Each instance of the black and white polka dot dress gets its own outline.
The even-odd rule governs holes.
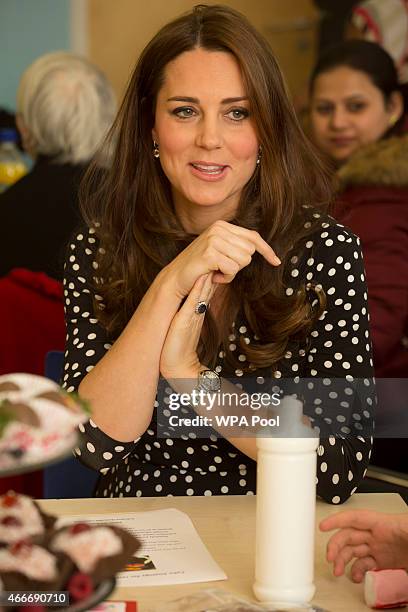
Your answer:
[[[320,431],[320,444],[318,449],[317,494],[327,501],[335,504],[344,502],[355,490],[365,473],[371,452],[375,395],[368,323],[367,298],[362,257],[358,238],[328,217],[318,216],[319,228],[307,241],[303,258],[291,257],[287,295],[291,295],[302,282],[320,284],[327,297],[326,308],[317,323],[306,346],[291,346],[272,375],[270,369],[256,369],[251,383],[262,392],[271,390],[271,384],[289,384],[289,393],[299,391],[305,402],[305,412]],[[120,442],[109,437],[91,420],[81,428],[81,446],[75,451],[81,462],[101,472],[95,495],[103,497],[140,496],[254,494],[256,489],[256,463],[224,439],[211,432],[205,440],[191,432],[181,438],[172,434],[171,427],[158,429],[157,413],[166,414],[167,397],[172,391],[165,381],[160,381],[152,421],[146,432],[135,442]],[[76,391],[82,379],[111,347],[111,341],[93,313],[93,299],[102,300],[94,291],[93,276],[98,273],[94,257],[97,247],[94,229],[86,229],[75,237],[70,245],[64,280],[67,332],[63,385],[67,391]],[[216,370],[224,377],[236,382],[242,375],[242,370],[230,371],[224,362],[225,350],[239,350],[239,337],[243,336],[246,343],[257,341],[245,321],[240,320],[232,327],[229,347],[220,347]]]

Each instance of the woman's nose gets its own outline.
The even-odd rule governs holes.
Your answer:
[[[330,118],[330,122],[331,126],[335,129],[341,129],[347,127],[348,119],[347,111],[340,107],[336,107],[332,112]]]
[[[206,149],[210,149],[219,148],[222,143],[222,136],[221,132],[220,127],[216,118],[206,117],[201,120],[197,130],[196,143],[199,147],[202,147]]]

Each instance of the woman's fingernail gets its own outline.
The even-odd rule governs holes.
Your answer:
[[[274,256],[275,262],[278,266],[279,265],[281,264],[281,260],[276,255]]]

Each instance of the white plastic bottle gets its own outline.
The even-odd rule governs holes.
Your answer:
[[[288,395],[282,400],[279,410],[280,420],[279,437],[258,437],[256,520],[256,548],[254,593],[259,601],[283,605],[307,603],[312,599],[315,591],[314,578],[314,557],[317,449],[319,441],[316,431],[302,423],[303,409],[302,402]]]

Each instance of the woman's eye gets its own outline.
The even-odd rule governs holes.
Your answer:
[[[315,111],[319,114],[324,115],[328,115],[333,110],[332,106],[326,105],[320,105],[315,107]]]
[[[190,107],[180,107],[173,110],[172,113],[178,117],[184,119],[189,118],[195,115],[195,110]]]
[[[238,108],[230,110],[227,114],[227,116],[234,121],[240,121],[248,117],[249,116],[249,112],[247,109],[243,108]]]
[[[349,103],[347,107],[348,111],[353,113],[357,113],[360,112],[366,108],[366,104],[362,102],[357,102],[353,103]]]

